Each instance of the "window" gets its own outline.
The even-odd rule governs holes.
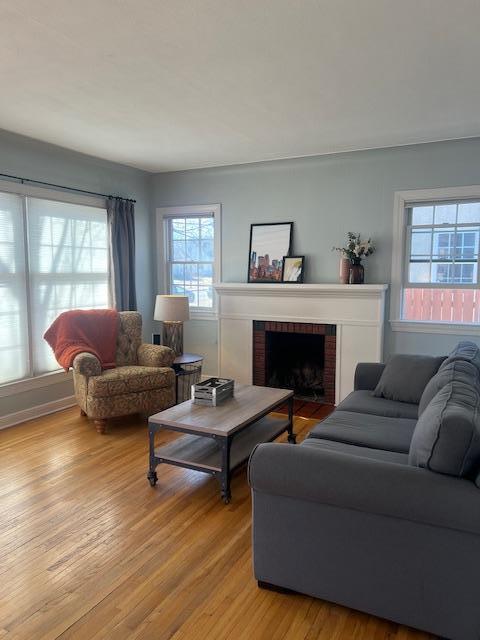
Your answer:
[[[393,321],[416,323],[444,323],[448,325],[475,325],[480,323],[480,293],[479,266],[480,230],[480,188],[459,188],[418,193],[426,197],[415,201],[416,192],[408,192],[405,199],[397,194],[397,208],[401,206],[403,211],[397,211],[397,231],[394,235],[394,252],[392,282],[392,306],[399,305],[393,315]],[[453,191],[466,196],[449,198]],[[476,193],[476,197],[466,197],[467,192]],[[403,245],[403,250],[399,247],[400,241]]]
[[[213,285],[217,281],[219,268],[219,205],[214,205],[207,206],[171,208],[158,211],[164,220],[165,270],[165,288],[168,293],[188,296],[191,312],[196,313],[212,313],[215,309],[215,294]]]
[[[31,377],[57,370],[58,365],[43,335],[50,324],[61,312],[74,308],[106,308],[109,302],[108,259],[108,240],[105,208],[68,203],[9,193],[0,193],[0,384]]]

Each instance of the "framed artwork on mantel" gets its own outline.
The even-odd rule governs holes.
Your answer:
[[[304,256],[284,256],[283,261],[282,281],[285,283],[303,283],[304,279]]]
[[[282,283],[283,263],[284,257],[290,254],[292,238],[293,222],[287,222],[285,223],[273,223],[251,224],[250,236],[248,276],[248,283]]]

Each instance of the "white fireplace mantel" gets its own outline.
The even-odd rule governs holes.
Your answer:
[[[266,283],[262,284],[256,283],[221,283],[214,286],[219,295],[234,295],[257,296],[260,294],[268,296],[315,297],[362,298],[382,297],[387,289],[389,285],[383,284],[346,285],[336,284],[300,284],[274,283],[270,284]]]
[[[328,284],[268,284],[222,283],[214,286],[218,295],[219,319],[219,374],[247,384],[252,383],[252,341],[254,320],[265,320],[285,322],[304,322],[336,325],[337,339],[336,362],[336,402],[341,401],[352,390],[355,365],[361,361],[381,361],[383,353],[383,336],[385,295],[388,285],[384,284],[350,285]]]

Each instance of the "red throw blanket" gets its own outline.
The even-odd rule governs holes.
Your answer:
[[[58,363],[67,371],[72,366],[74,358],[80,353],[87,352],[96,356],[99,360],[103,369],[115,367],[116,346],[118,331],[118,311],[110,309],[96,309],[94,310],[73,310],[64,312],[60,314],[45,333],[44,338],[51,347]]]

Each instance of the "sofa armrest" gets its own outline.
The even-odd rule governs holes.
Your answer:
[[[86,352],[82,352],[75,357],[72,365],[74,372],[89,377],[100,375],[102,371],[101,363],[96,356],[90,353]]]
[[[175,354],[173,350],[166,346],[143,343],[138,349],[137,356],[139,366],[158,367],[171,367],[175,358]]]
[[[380,461],[340,452],[276,443],[257,445],[249,460],[249,482],[253,492],[277,495],[421,523],[468,532],[480,535],[480,492],[473,482],[436,473],[420,468],[398,463]]]
[[[374,390],[378,383],[385,367],[385,363],[358,363],[356,367],[354,379],[354,390]]]

